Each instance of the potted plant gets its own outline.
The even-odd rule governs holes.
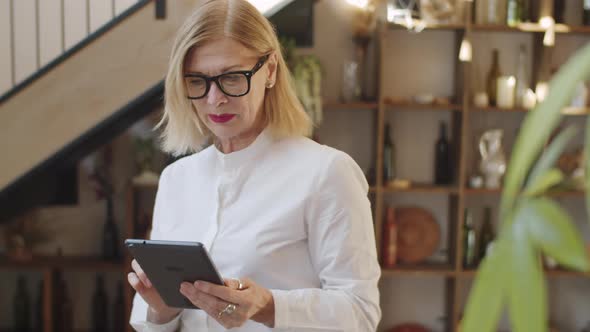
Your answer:
[[[295,55],[295,39],[285,38],[281,38],[281,43],[284,50],[285,59],[293,78],[294,85],[297,95],[305,110],[309,115],[314,125],[319,126],[322,121],[323,115],[321,91],[322,69],[319,59],[314,55]]]
[[[500,228],[498,237],[491,251],[481,263],[470,294],[461,328],[462,332],[494,332],[503,309],[507,307],[513,332],[540,332],[548,330],[547,296],[541,255],[548,255],[561,265],[572,270],[589,271],[590,265],[587,252],[580,235],[568,214],[547,195],[564,181],[564,175],[555,165],[566,144],[574,135],[577,129],[570,127],[560,132],[545,149],[545,145],[562,119],[561,109],[569,103],[577,85],[590,76],[590,43],[573,56],[554,77],[550,84],[550,90],[547,98],[526,116],[515,143],[505,179],[500,205]],[[585,157],[586,208],[590,211],[590,121],[588,116],[584,151]]]

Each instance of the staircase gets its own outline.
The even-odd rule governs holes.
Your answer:
[[[8,221],[12,217],[36,205],[48,203],[63,186],[63,174],[75,167],[80,159],[123,131],[161,104],[163,92],[163,82],[172,41],[177,28],[200,1],[196,0],[144,0],[137,3],[49,63],[21,82],[16,84],[0,97],[0,153],[3,157],[0,169],[0,223]],[[265,8],[271,12],[275,12],[293,0],[276,0],[273,6]]]

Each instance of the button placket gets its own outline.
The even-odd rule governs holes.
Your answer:
[[[208,231],[209,234],[205,237],[209,240],[207,247],[210,253],[212,253],[214,242],[217,237],[219,230],[221,207],[222,206],[220,185],[219,180],[216,186],[216,194],[215,192],[216,197],[214,211],[213,222],[211,226]]]

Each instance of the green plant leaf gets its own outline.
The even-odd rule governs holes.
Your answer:
[[[507,296],[507,291],[509,271],[509,266],[510,252],[506,249],[510,246],[505,240],[503,244],[500,239],[491,252],[481,264],[475,280],[466,306],[464,320],[461,325],[462,332],[491,332],[496,331],[497,323],[500,316],[503,303]]]
[[[542,332],[547,331],[547,318],[546,291],[539,257],[535,252],[535,248],[528,234],[526,219],[519,213],[511,227],[510,239],[511,255],[510,260],[511,264],[510,279],[509,311],[513,329],[514,332]]]
[[[534,181],[526,188],[525,195],[528,196],[537,196],[542,194],[546,192],[547,190],[563,181],[564,177],[563,173],[559,170],[554,168],[548,170],[544,173],[536,177]]]
[[[541,176],[555,164],[564,149],[569,141],[574,137],[577,132],[577,128],[571,126],[559,133],[559,134],[548,147],[539,159],[533,168],[528,178],[527,187],[529,187],[535,183],[539,179],[537,178]]]
[[[585,247],[579,233],[573,224],[570,217],[559,205],[547,198],[537,198],[537,199],[526,201],[518,217],[526,222],[532,240],[535,246],[564,266],[581,271],[586,271],[590,268]]]
[[[581,81],[586,79],[590,73],[590,44],[588,44],[568,61],[550,82],[549,96],[539,106],[526,117],[514,146],[504,184],[504,188],[501,200],[500,215],[500,220],[512,220],[507,217],[513,209],[518,194],[532,165],[552,132],[557,125],[562,115],[560,111],[566,104],[570,102],[576,86]]]
[[[587,216],[589,216],[588,222],[590,222],[590,117],[587,117],[586,124],[586,133],[584,151],[585,166],[584,174],[585,182],[586,198],[586,202]]]

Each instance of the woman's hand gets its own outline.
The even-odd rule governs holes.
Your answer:
[[[198,281],[192,284],[187,282],[181,284],[180,292],[192,302],[196,306],[200,308],[226,328],[240,327],[247,321],[251,319],[272,328],[274,325],[274,302],[272,294],[268,289],[259,286],[249,279],[224,279],[226,286],[221,286],[202,281]]]
[[[133,260],[131,265],[134,272],[130,272],[128,275],[128,281],[135,290],[144,300],[149,306],[148,317],[148,321],[157,324],[163,324],[172,320],[181,310],[176,308],[172,308],[166,305],[155,288],[153,286],[136,260]]]

